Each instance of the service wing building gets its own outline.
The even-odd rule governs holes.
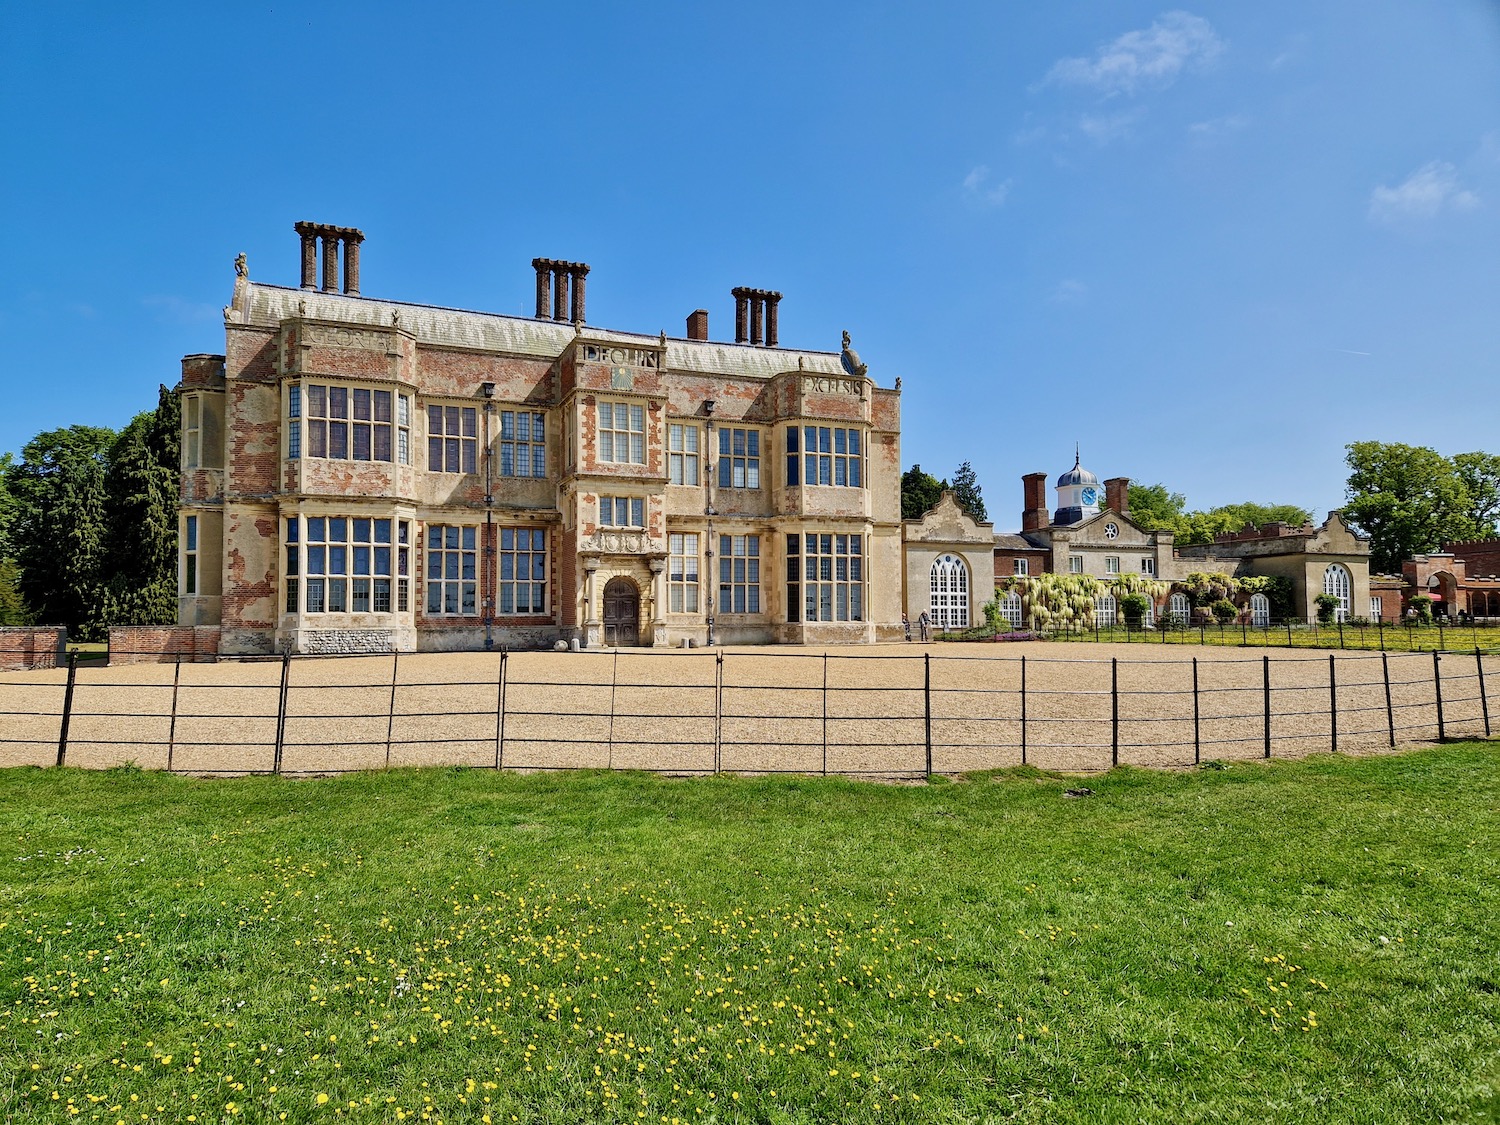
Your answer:
[[[689,315],[684,339],[598,329],[586,323],[586,264],[536,258],[536,315],[522,317],[373,299],[359,293],[361,231],[301,222],[301,287],[255,283],[240,259],[221,355],[191,355],[182,361],[183,473],[180,519],[180,624],[217,627],[219,653],[364,652],[531,647],[576,639],[585,646],[870,642],[901,637],[900,390],[878,387],[845,338],[842,352],[786,349],[778,341],[779,292],[735,289],[735,342],[709,341],[706,310]]]

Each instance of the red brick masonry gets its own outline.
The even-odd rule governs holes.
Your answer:
[[[109,661],[111,665],[138,663],[216,662],[221,631],[219,626],[126,626],[109,628]]]
[[[62,661],[66,638],[66,629],[62,627],[0,627],[0,670],[22,670],[57,667]]]

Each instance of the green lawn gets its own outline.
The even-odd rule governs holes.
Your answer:
[[[1239,646],[1405,652],[1472,652],[1477,648],[1484,653],[1500,653],[1500,629],[1493,626],[1421,626],[1360,624],[1332,625],[1296,624],[1289,629],[1284,625],[1263,628],[1235,623],[1147,630],[1129,629],[1122,625],[1071,633],[1060,631],[1049,634],[1047,639],[1062,642],[1090,643],[1095,642],[1203,646]],[[990,635],[983,627],[943,636],[947,640],[988,640]]]
[[[426,771],[295,782],[264,777],[212,782],[137,772],[0,771],[0,1121],[107,1121],[641,1121],[1416,1122],[1494,1119],[1500,1076],[1500,746],[1459,744],[1377,759],[1329,758],[1166,775],[1124,770],[1087,780],[1093,797],[1065,798],[1071,780],[1027,771],[909,788],[802,778],[670,780],[651,776]]]

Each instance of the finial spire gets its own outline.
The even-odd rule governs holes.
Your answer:
[[[1079,442],[1075,440],[1075,469],[1081,465],[1081,446]]]

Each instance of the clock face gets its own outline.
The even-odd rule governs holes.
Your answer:
[[[1104,533],[1107,539],[1115,539],[1119,533],[1118,525],[1113,522],[1108,522],[1104,528]]]
[[[1093,506],[1097,503],[1097,489],[1091,486],[1085,486],[1081,492],[1081,504],[1086,507]]]

